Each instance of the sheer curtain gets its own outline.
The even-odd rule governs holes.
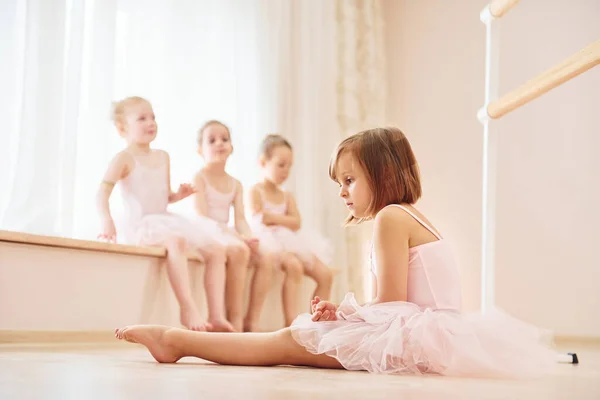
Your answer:
[[[2,86],[0,114],[6,122],[2,131],[0,220],[2,229],[63,236],[93,238],[97,234],[98,224],[94,204],[95,191],[110,158],[125,145],[109,120],[111,101],[131,95],[147,97],[155,107],[160,132],[154,145],[171,153],[173,185],[190,179],[201,164],[196,148],[196,130],[208,119],[221,119],[231,127],[236,150],[228,168],[245,183],[255,178],[254,171],[240,165],[254,165],[256,143],[268,128],[266,116],[275,111],[269,108],[269,91],[259,88],[266,81],[258,79],[261,60],[258,48],[259,22],[258,2],[245,1],[79,0],[56,1],[34,0],[7,0],[2,2],[0,27],[2,64]]]
[[[93,239],[100,229],[93,201],[97,186],[111,157],[125,145],[109,120],[111,101],[130,95],[146,96],[154,106],[159,126],[156,146],[171,153],[173,186],[189,180],[202,163],[196,152],[196,131],[206,119],[221,119],[231,127],[234,151],[227,168],[246,185],[260,178],[256,167],[258,143],[266,133],[279,132],[290,139],[295,149],[295,165],[287,187],[296,195],[305,226],[328,236],[335,249],[334,266],[342,269],[337,290],[338,297],[350,288],[361,298],[365,288],[366,229],[343,230],[341,224],[347,212],[337,197],[337,187],[327,176],[328,161],[335,144],[350,134],[385,122],[384,57],[380,0],[144,0],[3,0],[0,4],[0,87],[0,117],[2,121],[0,156],[0,229]],[[174,206],[175,211],[191,212],[190,200]],[[114,193],[113,209],[119,213],[119,194]]]

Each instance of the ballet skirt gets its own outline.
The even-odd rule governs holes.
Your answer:
[[[191,218],[168,211],[170,189],[168,185],[168,167],[166,163],[155,167],[150,167],[141,163],[134,157],[135,162],[134,167],[127,177],[119,181],[124,207],[124,216],[118,221],[119,235],[126,244],[155,246],[153,245],[163,245],[170,239],[174,237],[184,237],[187,247],[196,249],[217,243],[215,237],[219,231],[219,227],[216,222],[208,218]]]
[[[519,320],[498,309],[483,313],[462,313],[459,273],[449,243],[407,208],[400,205],[389,205],[403,209],[437,237],[437,241],[414,247],[409,250],[407,302],[391,302],[360,306],[351,292],[347,294],[336,311],[337,321],[311,322],[311,314],[302,314],[295,319],[291,326],[292,337],[310,353],[328,355],[338,360],[343,367],[349,370],[363,370],[375,373],[389,373],[411,375],[427,374],[469,377],[534,377],[550,372],[556,364],[556,353],[551,349],[550,332]],[[371,269],[376,274],[377,259],[371,251]]]
[[[263,211],[252,216],[250,220],[250,225],[254,235],[260,240],[261,249],[274,254],[289,253],[295,254],[303,263],[308,270],[312,267],[317,258],[326,265],[331,264],[333,257],[333,249],[328,240],[318,233],[310,230],[302,229],[295,231],[283,226],[268,226],[263,223],[263,212],[266,212],[273,214],[286,215],[287,211],[287,192],[282,203],[274,203],[267,201],[263,191],[259,189],[260,194],[263,206]]]

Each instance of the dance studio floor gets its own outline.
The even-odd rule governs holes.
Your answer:
[[[146,351],[136,345],[115,342],[115,344],[81,345],[0,345],[0,399],[176,399],[332,399],[462,399],[544,399],[600,399],[600,345],[581,345],[569,348],[578,351],[581,363],[577,365],[559,365],[555,374],[541,379],[529,381],[513,381],[470,379],[457,379],[441,377],[411,377],[374,375],[362,372],[334,371],[304,368],[284,367],[261,368],[219,366],[195,359],[185,358],[176,364],[166,365],[157,364]]]

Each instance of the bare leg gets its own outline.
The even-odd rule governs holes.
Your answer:
[[[302,262],[294,255],[288,253],[282,256],[282,268],[285,273],[285,275],[282,292],[283,307],[285,322],[285,326],[290,326],[293,321],[299,314],[298,305],[298,295],[303,276],[303,267]]]
[[[333,274],[331,270],[322,262],[316,257],[312,267],[304,272],[305,274],[311,278],[316,281],[317,285],[313,297],[318,296],[323,300],[329,300],[331,295],[331,291],[333,282]]]
[[[227,246],[226,297],[227,318],[237,332],[243,331],[243,321],[244,317],[243,312],[243,298],[249,261],[250,255],[250,250],[247,244],[241,243],[237,245]]]
[[[158,362],[165,363],[172,363],[178,361],[181,357],[191,356],[221,364],[228,365],[263,366],[286,365],[309,366],[324,368],[342,369],[340,363],[335,359],[326,355],[315,355],[308,352],[293,339],[289,327],[276,332],[264,333],[234,333],[230,334],[218,333],[194,332],[164,326],[148,325],[137,325],[116,330],[114,334],[117,338],[144,345]]]
[[[261,310],[267,295],[271,287],[274,272],[275,260],[275,256],[271,253],[262,253],[255,264],[255,269],[253,278],[251,283],[250,296],[248,310],[244,323],[244,330],[246,331],[253,332],[258,325],[260,318]]]
[[[209,315],[210,330],[222,332],[234,332],[233,326],[229,323],[225,317],[225,248],[220,245],[213,245],[200,249],[201,254],[205,259],[205,268],[204,283]]]
[[[173,290],[180,307],[180,318],[182,325],[192,330],[206,330],[208,326],[203,320],[193,300],[190,287],[188,265],[187,258],[185,252],[185,240],[182,238],[174,238],[166,243],[167,253],[167,272],[171,286]]]

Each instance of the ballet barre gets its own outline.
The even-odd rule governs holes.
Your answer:
[[[493,0],[480,12],[480,19],[486,26],[485,83],[484,105],[476,115],[483,125],[482,229],[481,278],[481,308],[484,313],[495,305],[495,258],[496,192],[497,128],[489,123],[493,119],[498,119],[502,117],[594,67],[600,64],[600,40],[589,45],[542,73],[501,97],[498,96],[499,69],[499,29],[494,20],[503,18],[520,0]],[[574,364],[579,364],[577,353],[559,353],[556,362]]]
[[[520,0],[494,0],[488,4],[481,13],[480,17],[483,22],[486,23],[494,19],[501,18],[509,12]]]
[[[600,39],[577,52],[558,64],[530,80],[521,86],[515,89],[498,99],[483,107],[478,114],[480,119],[485,118],[497,119],[524,105],[566,82],[594,67],[600,64]]]

